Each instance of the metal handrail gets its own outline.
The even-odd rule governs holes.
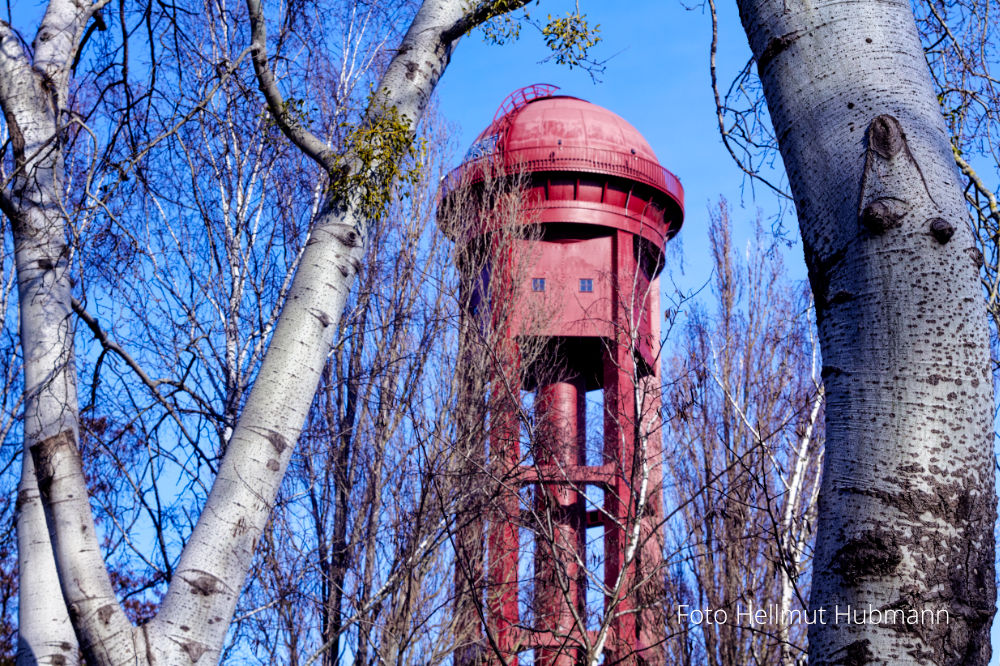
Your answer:
[[[539,156],[546,149],[538,147],[501,150],[469,160],[451,172],[446,178],[444,185],[446,190],[451,190],[460,185],[461,178],[467,174],[472,181],[481,180],[486,170],[496,177],[504,172],[529,171],[582,171],[622,176],[650,185],[674,197],[683,191],[680,181],[675,175],[655,161],[637,155],[615,150],[578,146],[558,146],[550,150],[548,156]]]

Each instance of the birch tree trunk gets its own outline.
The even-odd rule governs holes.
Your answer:
[[[810,664],[987,664],[990,657],[989,630],[995,602],[993,529],[996,502],[991,444],[992,400],[984,303],[977,280],[981,257],[973,248],[957,173],[908,2],[897,0],[738,0],[796,203],[818,319],[827,396],[825,461],[811,607],[826,610],[825,623],[810,627]],[[865,615],[843,617],[848,605]]]
[[[83,492],[84,513],[78,513],[79,505],[43,508],[44,498],[64,481],[50,475],[54,459],[74,455],[78,432],[68,247],[65,241],[66,220],[63,199],[62,111],[67,98],[69,71],[85,25],[98,6],[64,0],[51,1],[33,43],[33,58],[29,58],[10,26],[0,20],[0,98],[13,148],[15,170],[8,190],[0,191],[0,206],[10,221],[14,238],[25,385],[23,474],[19,491],[18,536],[20,583],[18,664],[77,664],[77,643],[59,587],[47,525],[66,524],[74,534],[89,533],[91,543],[83,545],[76,541],[62,544],[74,551],[75,559],[70,571],[80,573],[79,578],[68,578],[99,604],[111,587],[90,586],[90,578],[79,568],[93,565],[94,556],[103,569],[94,534],[94,524]],[[36,481],[35,468],[40,468],[42,482]]]
[[[294,143],[336,179],[351,186],[333,188],[314,225],[268,351],[227,448],[207,503],[185,548],[158,614],[148,624],[133,628],[116,599],[96,535],[78,449],[78,423],[71,312],[71,290],[64,210],[60,202],[63,166],[59,137],[71,65],[86,23],[99,5],[81,7],[69,0],[51,0],[36,41],[33,64],[7,25],[0,21],[0,101],[9,124],[20,171],[8,193],[2,192],[3,211],[14,221],[26,390],[25,443],[38,474],[26,469],[24,525],[32,529],[25,544],[47,546],[40,532],[47,523],[65,607],[53,589],[52,569],[30,567],[49,589],[23,592],[31,602],[24,609],[47,615],[39,631],[21,634],[39,642],[23,649],[23,663],[66,663],[77,658],[65,608],[88,662],[93,665],[210,663],[217,661],[255,548],[273,504],[310,405],[364,249],[369,219],[396,173],[401,152],[389,145],[391,131],[404,133],[407,146],[459,37],[478,23],[522,5],[524,1],[467,3],[461,0],[426,0],[421,6],[373,96],[369,117],[372,134],[339,157],[290,115],[267,64],[266,39],[260,2],[250,0],[254,64],[261,88],[278,125]],[[37,476],[38,495],[30,483]]]

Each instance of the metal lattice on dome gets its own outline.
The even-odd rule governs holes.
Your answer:
[[[526,105],[532,101],[539,98],[552,96],[553,93],[560,90],[559,86],[543,83],[537,83],[526,86],[514,91],[505,98],[500,105],[494,116],[491,124],[495,124],[500,120]]]

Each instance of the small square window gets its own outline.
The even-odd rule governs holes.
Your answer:
[[[532,278],[532,291],[537,292],[541,292],[545,291],[545,278]]]
[[[579,287],[580,292],[593,292],[593,279],[580,279],[580,289]]]

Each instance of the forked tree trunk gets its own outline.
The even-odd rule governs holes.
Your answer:
[[[811,607],[825,610],[825,622],[810,627],[810,664],[987,664],[990,656],[989,631],[995,601],[993,528],[996,503],[991,449],[992,401],[985,308],[977,273],[981,261],[968,228],[959,180],[908,2],[897,0],[738,0],[796,203],[817,313],[827,394],[826,452]],[[841,615],[848,607],[867,614],[858,625]]]
[[[65,0],[53,0],[45,12],[29,58],[11,27],[0,20],[0,99],[13,151],[15,168],[7,191],[0,191],[0,206],[11,221],[15,247],[21,344],[24,355],[24,447],[22,478],[18,493],[19,633],[17,664],[51,663],[69,665],[78,663],[77,643],[60,589],[47,525],[62,522],[73,535],[63,545],[78,553],[77,566],[89,567],[100,554],[75,537],[88,531],[93,539],[94,524],[89,512],[78,516],[72,507],[51,511],[42,500],[61,479],[48,479],[42,485],[36,482],[35,468],[50,469],[51,457],[38,453],[74,449],[78,430],[68,247],[65,240],[66,220],[62,200],[64,158],[60,112],[67,97],[68,69],[91,9]],[[71,584],[86,585],[86,575],[75,577],[70,571]],[[93,591],[98,602],[108,588]]]

